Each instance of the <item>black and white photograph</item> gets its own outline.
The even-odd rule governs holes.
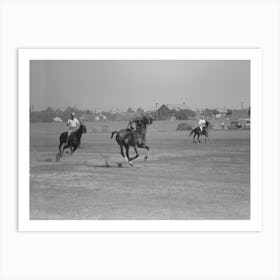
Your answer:
[[[0,4],[0,62],[0,116],[0,186],[0,279],[45,280],[71,279],[174,280],[238,279],[279,280],[279,231],[279,172],[280,158],[279,133],[280,99],[279,90],[280,2],[275,0],[177,1],[88,1],[68,0],[58,1],[2,0]]]
[[[250,220],[250,60],[30,60],[30,220]]]

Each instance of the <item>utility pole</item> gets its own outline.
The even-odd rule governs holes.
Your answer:
[[[158,102],[156,102],[155,105],[156,108],[155,119],[157,119],[158,111]]]

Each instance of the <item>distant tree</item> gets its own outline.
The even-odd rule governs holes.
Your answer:
[[[174,115],[176,118],[176,119],[181,120],[187,120],[191,117],[195,117],[196,113],[193,111],[189,109],[185,109],[183,110],[176,111],[175,110]]]
[[[226,115],[230,117],[232,114],[232,110],[231,109],[227,109],[226,114]]]
[[[56,113],[53,109],[52,107],[48,107],[45,111],[42,112],[42,121],[45,122],[51,122],[56,115]]]
[[[127,110],[127,113],[134,113],[133,109],[129,107]]]
[[[206,109],[202,111],[202,114],[206,117],[210,117],[214,115],[219,114],[219,111],[216,109],[210,109],[206,108]]]

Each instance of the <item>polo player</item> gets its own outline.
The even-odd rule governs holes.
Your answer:
[[[69,138],[72,133],[78,130],[80,126],[80,122],[78,120],[75,116],[75,114],[73,111],[70,116],[70,119],[68,119],[67,124],[68,131],[67,132],[67,138],[66,145],[68,144]]]

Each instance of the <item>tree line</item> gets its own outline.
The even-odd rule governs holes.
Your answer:
[[[69,119],[71,113],[74,112],[78,118],[84,121],[95,121],[99,120],[120,121],[127,121],[134,117],[138,116],[142,113],[150,114],[155,117],[155,111],[147,111],[145,112],[141,107],[134,111],[132,108],[128,108],[125,112],[117,110],[117,112],[109,111],[95,111],[87,109],[88,110],[82,110],[75,107],[68,106],[65,110],[57,109],[53,109],[51,106],[43,110],[35,110],[31,105],[30,112],[30,122],[53,122],[54,118],[58,118],[65,122]]]
[[[128,121],[142,114],[147,114],[151,115],[155,119],[160,119],[157,111],[145,111],[140,107],[136,110],[129,108],[125,111],[94,111],[88,109],[84,110],[69,106],[63,110],[61,109],[53,109],[51,106],[43,110],[35,110],[31,105],[30,110],[30,122],[53,122],[56,117],[61,119],[65,123],[69,118],[71,113],[74,112],[79,119],[86,121],[106,120],[111,121]],[[197,116],[197,112],[190,109],[184,109],[178,111],[174,110],[170,110],[169,114],[179,120],[187,120]],[[206,108],[199,113],[207,117],[212,117],[219,113],[219,111],[215,109],[210,109]],[[228,109],[224,112],[227,117],[231,117],[232,110]],[[248,110],[249,117],[250,115],[250,107]]]

